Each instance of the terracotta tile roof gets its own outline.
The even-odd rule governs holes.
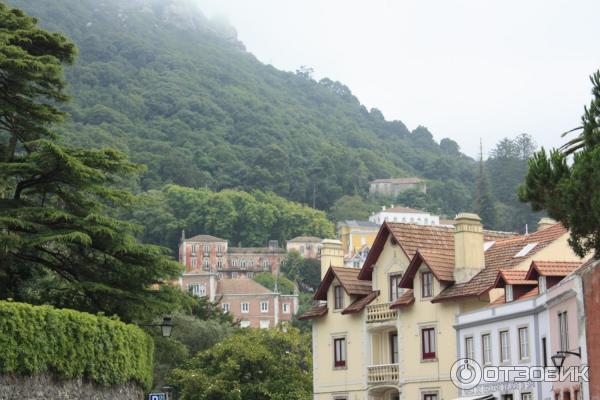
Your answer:
[[[328,310],[328,308],[326,304],[323,305],[315,305],[310,309],[301,315],[300,315],[296,318],[299,320],[305,320],[316,319],[321,317],[327,314]]]
[[[403,306],[412,304],[415,300],[414,295],[414,293],[412,289],[408,289],[393,302],[390,306],[391,309],[394,309],[403,307]]]
[[[454,256],[454,226],[424,225],[385,222],[380,229],[361,271],[359,279],[370,280],[373,266],[382,251],[389,234],[391,234],[409,259],[413,259],[418,250],[421,255],[438,279],[445,282],[453,282]],[[494,241],[501,238],[514,237],[514,233],[484,230],[484,241]]]
[[[316,237],[312,236],[300,236],[296,237],[287,241],[288,242],[317,242],[319,243],[324,239]]]
[[[214,236],[200,234],[202,235],[196,235],[190,238],[186,238],[185,240],[187,241],[191,241],[212,242],[226,242],[228,241]]]
[[[560,224],[557,224],[529,235],[499,240],[494,243],[485,253],[485,268],[476,275],[469,281],[465,283],[451,285],[434,298],[431,302],[438,302],[456,298],[472,296],[479,296],[487,292],[494,284],[500,269],[510,269],[535,255],[538,252],[568,232],[566,228]],[[514,256],[523,249],[526,244],[536,244],[526,255],[519,257]]]
[[[255,294],[267,294],[272,293],[272,291],[253,280],[249,279],[239,278],[241,279],[222,279],[218,280],[217,285],[217,295],[230,295],[235,294],[237,295],[242,294],[246,295]]]
[[[361,311],[369,304],[376,299],[379,294],[379,291],[373,291],[368,295],[360,298],[356,300],[342,311],[342,314],[351,314],[356,313]]]
[[[570,273],[574,271],[583,264],[580,262],[566,262],[544,261],[532,261],[530,268],[527,272],[527,279],[537,280],[539,276],[543,276],[564,277]]]
[[[494,288],[500,288],[505,286],[506,284],[511,285],[536,285],[538,284],[537,280],[530,280],[526,279],[527,271],[523,270],[511,270],[502,269],[498,273],[495,283],[493,285]]]
[[[330,267],[322,281],[314,296],[314,300],[327,300],[327,291],[334,278],[338,279],[348,295],[364,296],[369,295],[372,291],[372,283],[369,281],[359,280],[358,277],[359,269],[342,267]]]

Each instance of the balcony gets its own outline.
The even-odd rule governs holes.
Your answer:
[[[383,322],[385,321],[396,320],[397,316],[397,310],[393,310],[389,308],[391,303],[383,303],[381,304],[367,305],[367,323]]]
[[[385,364],[383,365],[376,365],[367,367],[367,380],[369,385],[386,384],[399,382],[399,364]]]

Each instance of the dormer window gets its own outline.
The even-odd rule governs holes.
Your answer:
[[[334,287],[334,308],[335,310],[339,310],[344,308],[344,295],[343,288],[341,285],[337,285],[335,286]]]
[[[547,288],[546,276],[539,276],[538,281],[539,294],[546,292]]]
[[[389,291],[390,294],[389,297],[390,302],[397,300],[400,295],[400,290],[399,286],[402,276],[402,274],[394,274],[389,276],[389,282],[390,286]]]
[[[426,298],[434,296],[433,295],[433,275],[432,273],[428,271],[429,272],[423,272],[421,276],[421,289],[422,298]]]
[[[514,300],[513,295],[513,286],[511,285],[506,285],[505,290],[505,300],[506,302],[510,302]]]

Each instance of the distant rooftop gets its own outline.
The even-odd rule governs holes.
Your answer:
[[[407,207],[397,206],[396,207],[392,207],[384,209],[383,208],[380,212],[404,213],[412,213],[425,214],[429,214],[429,212],[421,210],[411,208]]]
[[[344,224],[351,227],[366,227],[379,228],[380,225],[374,222],[368,221],[350,220],[346,220],[339,223],[340,224]]]
[[[320,243],[323,239],[318,237],[310,236],[299,236],[287,241],[288,242],[316,242]]]
[[[200,234],[202,235],[196,235],[190,238],[187,238],[184,240],[189,241],[212,242],[227,242],[227,240],[219,238],[214,236]]]
[[[228,254],[254,254],[258,253],[262,254],[281,253],[286,253],[286,250],[284,248],[256,247],[228,247]]]
[[[379,183],[401,184],[414,184],[424,182],[423,180],[417,177],[410,177],[408,178],[392,178],[380,179],[376,179],[368,183],[372,184]]]
[[[219,279],[217,285],[217,295],[244,295],[263,294],[272,293],[272,291],[261,285],[255,281],[251,279]]]

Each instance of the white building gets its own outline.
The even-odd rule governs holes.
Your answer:
[[[373,214],[369,217],[369,221],[376,223],[380,225],[387,221],[388,222],[405,223],[423,225],[439,225],[440,221],[439,216],[433,215],[426,211],[419,210],[406,207],[397,206],[393,206],[389,208],[383,206],[381,211]]]
[[[504,293],[489,307],[458,315],[456,319],[457,360],[466,358],[471,359],[482,369],[487,366],[509,367],[536,367],[540,373],[554,367],[551,359],[556,338],[550,316],[551,308],[561,279],[578,267],[579,263],[542,262],[533,261],[529,270],[500,270],[493,289],[503,289]],[[540,381],[515,382],[513,374],[505,381],[505,376],[500,376],[498,383],[482,382],[475,387],[461,390],[461,395],[467,397],[474,396],[493,395],[495,399],[510,400],[552,400],[565,398],[556,396],[556,390],[552,382]],[[546,287],[546,276],[537,272],[540,270],[551,271],[555,288]],[[590,399],[583,390],[583,396],[572,400]],[[540,295],[539,285],[543,282]]]

